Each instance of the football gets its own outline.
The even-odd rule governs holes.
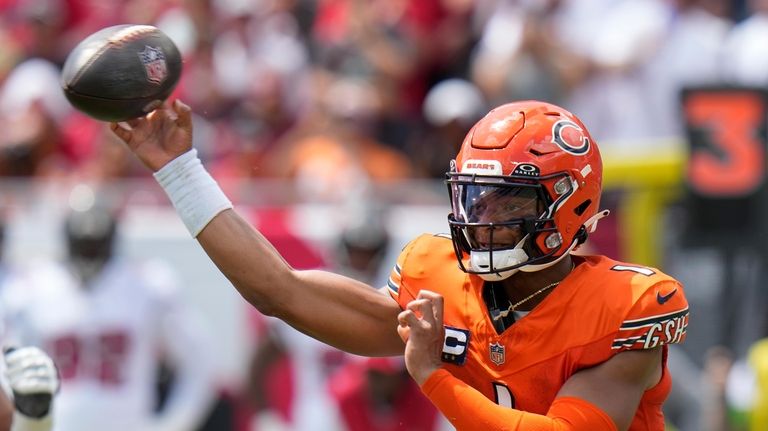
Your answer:
[[[61,84],[66,97],[75,108],[100,121],[117,122],[144,116],[159,106],[171,94],[179,80],[182,70],[182,61],[180,53],[173,41],[164,33],[154,26],[125,24],[108,27],[93,33],[78,44],[69,54],[62,69]]]

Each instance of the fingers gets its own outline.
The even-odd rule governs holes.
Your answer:
[[[397,330],[398,334],[403,342],[407,343],[410,337],[411,333],[411,328],[416,326],[420,324],[420,320],[413,310],[404,310],[398,314],[398,325]]]
[[[443,321],[443,316],[444,308],[443,297],[439,296],[433,300],[433,308],[435,315],[435,319],[436,323],[442,327]]]
[[[166,108],[162,107],[154,110],[145,117],[150,121],[155,124],[161,124],[167,121],[168,118],[175,118],[175,113],[171,112]]]
[[[420,320],[427,324],[431,327],[435,327],[437,323],[432,301],[428,299],[417,299],[412,301],[407,305],[407,309],[410,310],[420,317]]]
[[[132,129],[127,123],[123,122],[117,123],[111,123],[110,128],[114,134],[124,142],[129,143],[131,142],[132,134]]]
[[[431,306],[434,316],[434,320],[437,324],[442,325],[443,319],[444,304],[444,300],[441,295],[431,291],[427,290],[421,290],[417,296],[418,299],[425,299],[431,301]]]
[[[417,296],[417,299],[425,298],[427,299],[434,300],[438,299],[442,300],[442,296],[439,294],[435,292],[428,290],[420,290]]]
[[[133,130],[133,128],[126,122],[119,122],[113,124],[115,125],[121,129],[128,132],[132,132]]]
[[[173,103],[173,109],[177,115],[176,123],[178,127],[185,129],[190,129],[192,120],[191,119],[191,108],[187,105],[180,101],[181,100],[176,99]]]
[[[407,309],[413,310],[415,312],[428,323],[434,327],[442,326],[443,320],[443,307],[444,309],[443,297],[437,293],[426,290],[421,290],[417,296],[417,299],[413,300],[407,305]]]
[[[160,108],[153,111],[146,116],[110,124],[110,129],[123,141],[130,144],[132,140],[134,133],[146,123],[153,124],[161,124],[170,120],[174,121],[178,127],[191,131],[192,123],[191,108],[176,98],[172,103],[166,103]]]
[[[437,294],[429,295],[423,295],[419,294],[420,299],[416,299],[408,303],[405,311],[401,312],[398,318],[400,326],[404,326],[413,327],[417,325],[430,328],[441,328],[443,323],[443,298]]]
[[[419,318],[413,310],[407,309],[399,313],[398,318],[398,325],[397,330],[398,334],[403,342],[407,343],[409,339],[411,334],[412,328],[421,329],[422,320]]]
[[[397,330],[398,334],[403,342],[403,343],[407,343],[410,336],[410,328],[406,326],[406,327],[402,326],[398,326]]]
[[[131,119],[124,122],[122,122],[126,124],[132,129],[133,129],[139,126],[141,122],[141,118],[143,117],[138,117],[140,118]]]
[[[6,363],[5,376],[11,388],[16,393],[20,394],[43,393],[53,393],[57,391],[59,383],[57,370],[51,358],[43,351],[36,347],[23,347],[6,352],[4,358]]]
[[[414,326],[418,324],[419,320],[414,311],[410,310],[405,310],[400,312],[398,316],[399,327],[410,327]]]

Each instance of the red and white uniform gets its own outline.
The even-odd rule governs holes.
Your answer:
[[[405,364],[402,358],[377,358],[351,359],[330,378],[329,387],[347,431],[445,431],[454,429],[425,396],[405,370]],[[392,395],[393,399],[386,405],[377,404],[371,393],[373,389],[367,375],[370,371],[380,374],[380,378],[386,378],[397,388]]]
[[[54,406],[55,431],[123,431],[152,430],[163,431],[192,430],[208,412],[215,392],[212,386],[213,359],[205,329],[183,305],[172,272],[158,262],[138,264],[113,259],[86,289],[67,267],[52,262],[44,263],[4,284],[2,291],[2,311],[5,328],[5,342],[39,346],[50,354],[59,369],[62,385]],[[163,410],[155,414],[157,366],[162,354],[174,367],[176,379]]]

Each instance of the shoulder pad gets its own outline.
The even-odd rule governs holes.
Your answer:
[[[413,299],[418,292],[407,292],[403,285],[403,278],[420,278],[430,273],[430,269],[434,264],[443,262],[445,258],[455,259],[450,237],[442,234],[422,234],[407,244],[400,253],[387,281],[387,285],[390,295],[394,298],[403,306]]]
[[[648,274],[649,279],[647,283],[633,281],[633,288],[636,289],[634,302],[625,315],[612,345],[613,349],[618,351],[656,348],[663,345],[683,342],[685,336],[689,318],[689,307],[683,291],[683,286],[678,282],[664,273]]]

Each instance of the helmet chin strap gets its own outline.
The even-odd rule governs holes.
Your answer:
[[[552,261],[542,264],[531,264],[508,270],[492,273],[477,274],[485,281],[500,281],[510,277],[518,271],[527,272],[536,272],[551,267],[568,255],[579,245],[575,237],[566,251],[557,258]],[[526,261],[529,257],[526,252],[522,249],[524,243],[530,235],[526,235],[513,249],[494,252],[494,265],[499,260],[503,261],[503,266],[512,266]],[[490,251],[470,252],[470,263],[473,270],[487,270],[490,265]],[[609,215],[610,211],[606,209],[598,212],[587,220],[585,221],[584,225],[588,233],[593,233],[596,229],[599,220]]]

